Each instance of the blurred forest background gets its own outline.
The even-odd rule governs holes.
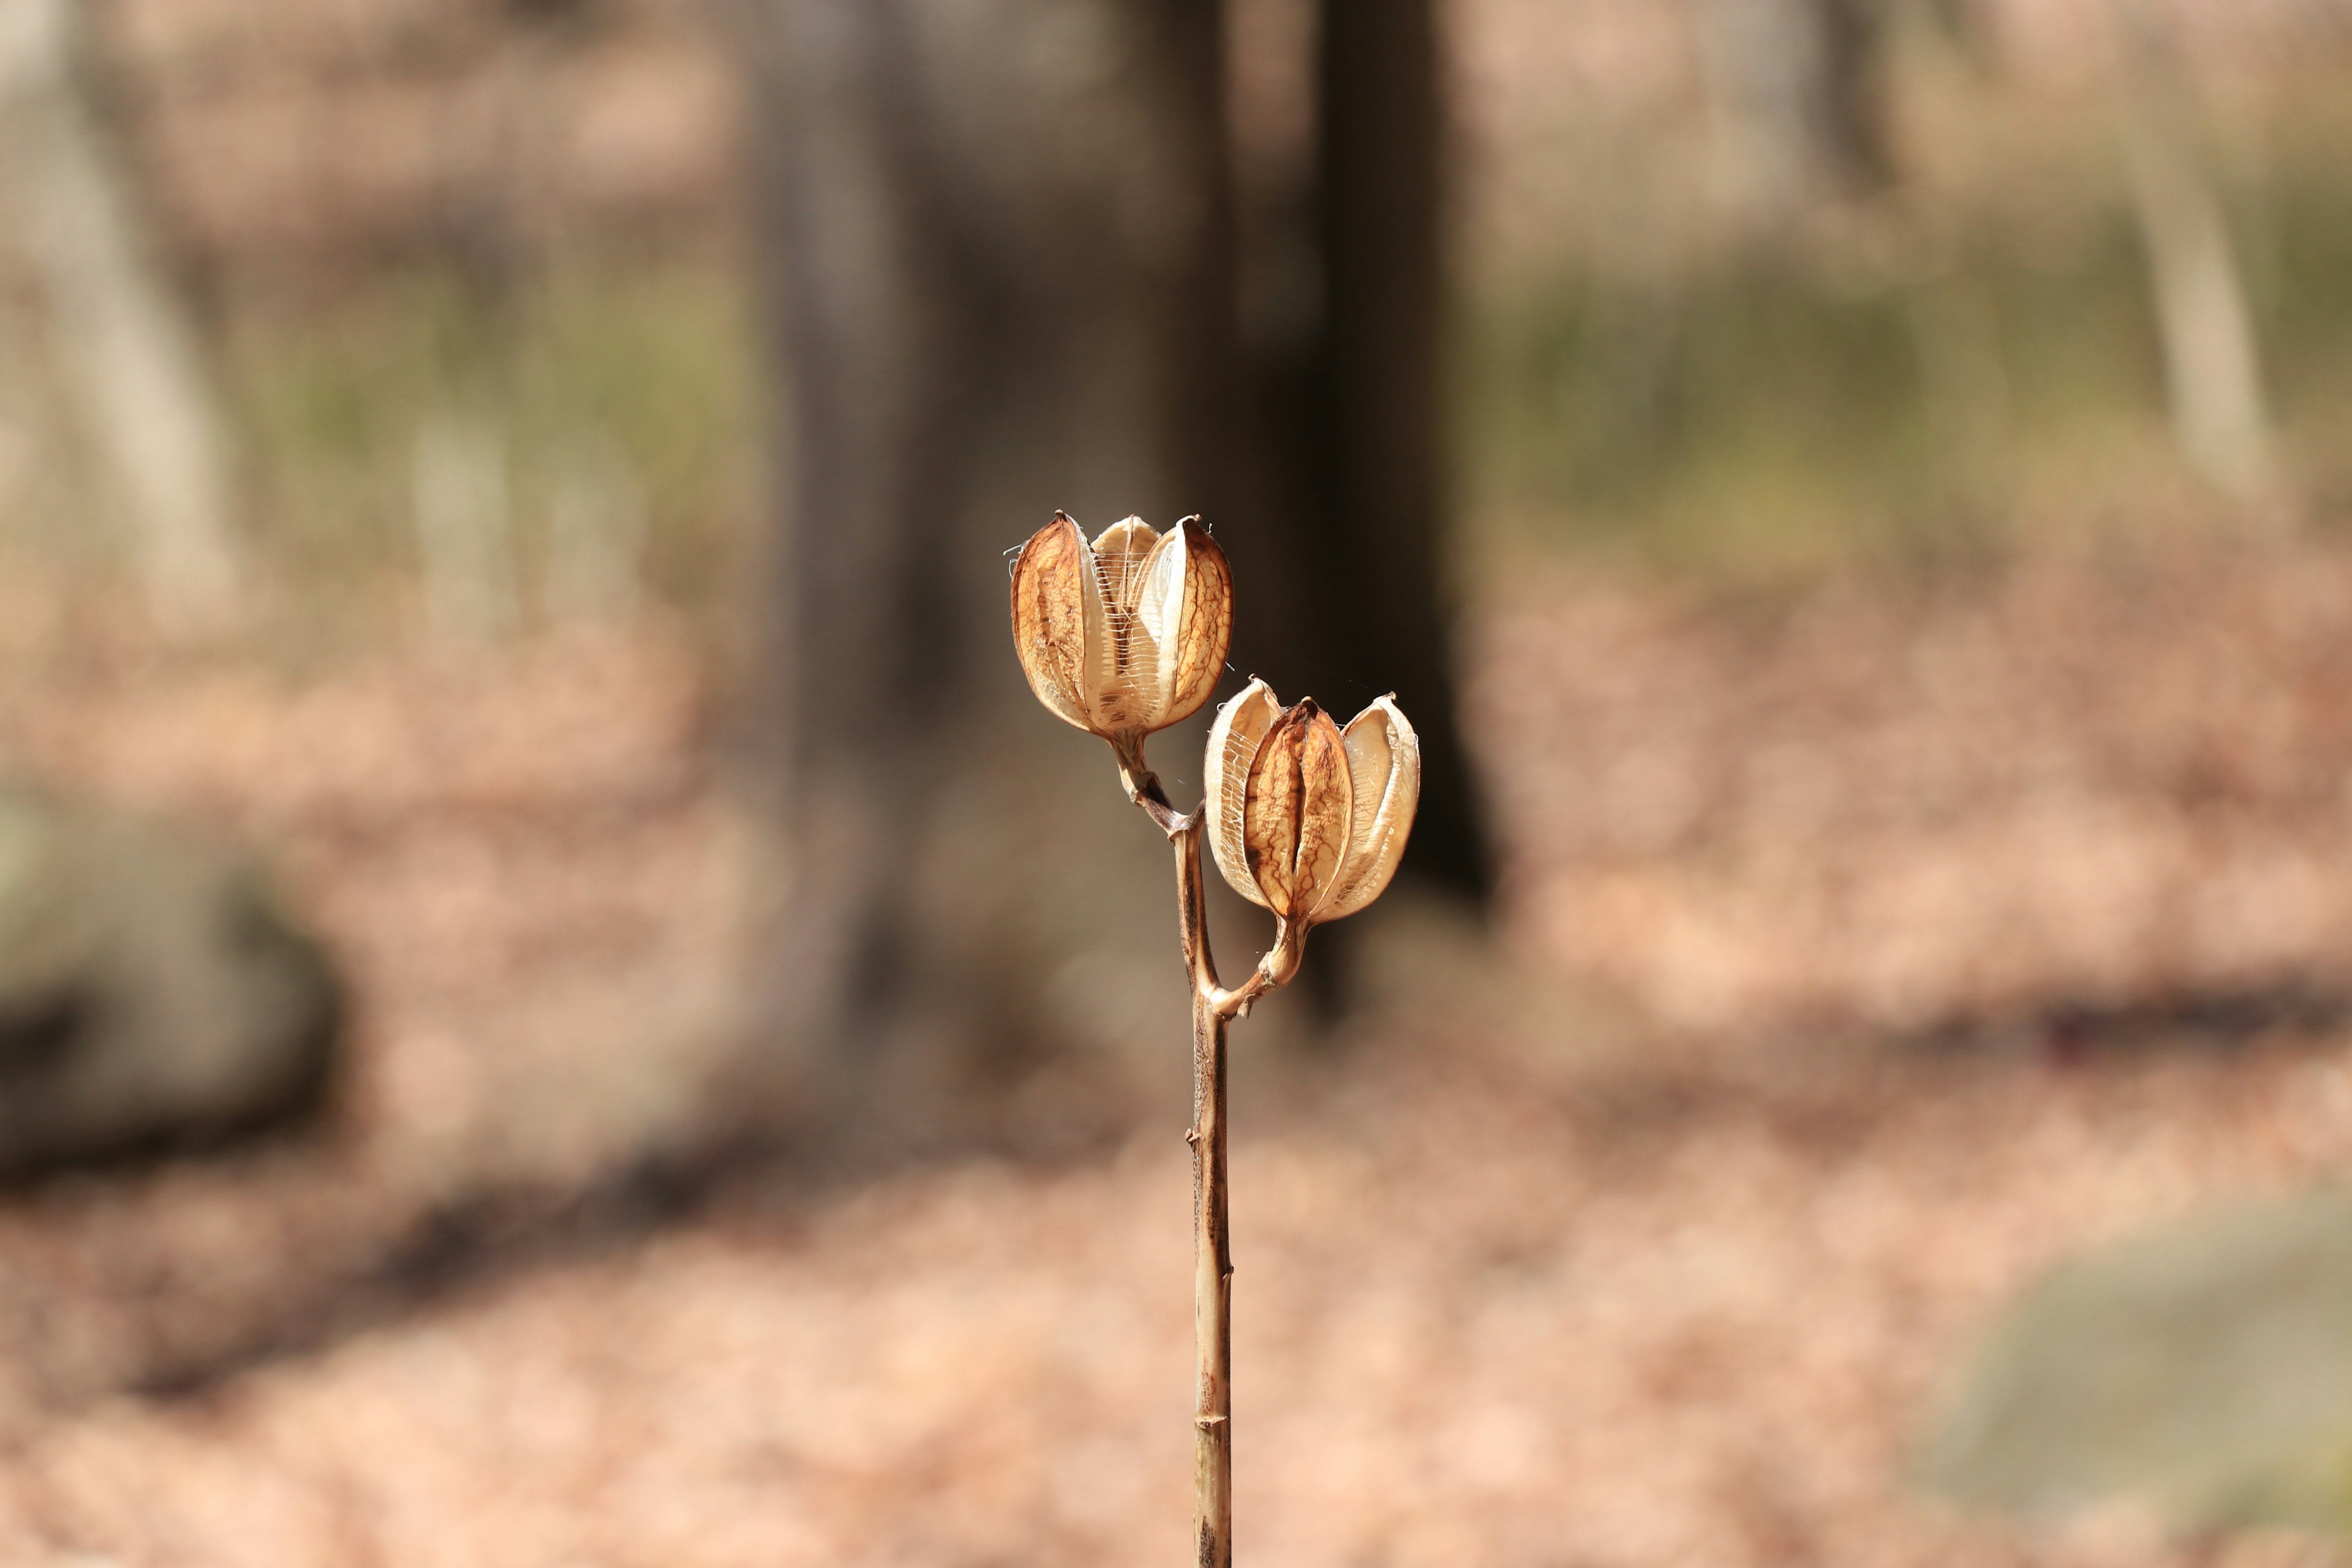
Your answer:
[[[1097,754],[1027,702],[998,624],[912,658],[854,627],[868,576],[1001,598],[997,556],[1064,505],[1088,525],[1204,510],[1244,568],[1241,660],[1348,713],[1392,685],[1463,759],[1412,892],[1318,939],[1319,994],[1284,997],[1242,1036],[1234,1100],[1238,1533],[1251,1560],[1308,1567],[2341,1563],[2352,1495],[2352,1219],[2323,1205],[2352,1141],[2352,5],[2295,0],[1359,0],[1401,25],[1349,75],[1319,44],[1313,0],[1133,8],[1207,53],[1171,77],[1090,0],[906,5],[942,91],[867,95],[775,22],[858,11],[789,0],[0,0],[0,1561],[37,1564],[1139,1564],[1177,1548],[1188,1506],[1183,1010],[1158,848]],[[1062,332],[1032,380],[1072,367],[1062,469],[947,461],[844,367],[950,344],[986,368],[1024,350],[864,297],[866,175],[1024,75],[1150,112],[1045,123],[1036,182],[929,192],[954,309]],[[2136,1236],[2114,1270],[2177,1305],[2150,1352],[2050,1416],[2012,1387],[2126,1338],[2088,1286],[1970,1384],[1970,1345],[2053,1263]],[[1147,431],[1129,405],[1138,321],[1164,358],[1224,333],[1262,376]],[[1136,264],[1097,289],[1079,215],[1139,257],[1188,224],[1231,228],[1229,279]],[[1060,316],[950,245],[999,221],[1087,283]],[[1398,192],[1435,202],[1423,291],[1344,226]],[[1296,462],[1204,437],[1317,419],[1340,386],[1369,427]],[[815,971],[855,978],[833,1032],[882,1042],[847,1068],[785,1028]],[[810,889],[911,920],[913,968],[870,963]],[[1227,140],[1221,186],[1150,141],[1164,110]],[[1402,334],[1351,370],[1301,345],[1365,317]],[[811,795],[777,796],[824,725],[854,737]],[[1361,189],[1316,162],[1344,101]],[[1153,759],[1188,801],[1194,726]],[[2177,1408],[2165,1369],[2228,1363]]]

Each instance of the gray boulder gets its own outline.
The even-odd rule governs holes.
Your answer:
[[[179,827],[21,788],[0,788],[0,1175],[155,1148],[211,1142],[297,1115],[321,1101],[336,1058],[341,992],[321,950],[273,901],[258,867],[247,854]]]
[[[2029,1288],[2001,1313],[1931,1428],[1921,1457],[1924,1480],[1954,1500],[2033,1518],[2056,1520],[2090,1506],[2129,1502],[2174,1527],[2190,1531],[2267,1523],[2352,1532],[2352,1193],[2326,1191],[2211,1213],[2085,1253]]]

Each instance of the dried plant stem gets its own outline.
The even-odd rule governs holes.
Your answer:
[[[1177,859],[1180,928],[1192,985],[1193,1066],[1193,1122],[1185,1138],[1192,1149],[1195,1230],[1194,1310],[1196,1341],[1195,1510],[1196,1568],[1231,1568],[1232,1431],[1230,1396],[1230,1300],[1232,1268],[1228,1231],[1226,1101],[1226,1051],[1229,1014],[1223,1008],[1203,919],[1198,820],[1188,820],[1171,836]]]
[[[1232,1430],[1230,1395],[1230,1307],[1232,1267],[1228,1228],[1226,1100],[1226,1047],[1229,1023],[1278,982],[1266,972],[1270,968],[1286,979],[1297,967],[1298,937],[1286,927],[1277,938],[1276,952],[1237,990],[1228,991],[1219,983],[1205,922],[1200,813],[1178,814],[1139,758],[1123,762],[1123,777],[1131,798],[1168,837],[1175,857],[1180,935],[1192,994],[1193,1058],[1193,1121],[1185,1137],[1194,1154],[1196,1405],[1195,1413],[1196,1568],[1232,1568]]]
[[[1228,1022],[1206,996],[1194,997],[1194,1123],[1187,1137],[1193,1150],[1195,1226],[1194,1306],[1197,1363],[1195,1426],[1196,1568],[1231,1568],[1232,1432],[1230,1397],[1230,1301],[1232,1269],[1227,1219],[1226,1048]]]
[[[1230,1022],[1297,973],[1308,930],[1361,909],[1385,888],[1402,853],[1422,784],[1419,740],[1390,696],[1380,697],[1343,730],[1309,699],[1285,710],[1256,678],[1220,710],[1206,743],[1203,805],[1179,813],[1145,760],[1144,738],[1200,709],[1224,667],[1231,626],[1231,577],[1223,552],[1194,517],[1163,535],[1131,517],[1089,542],[1066,513],[1024,544],[1013,568],[1012,611],[1016,651],[1032,689],[1051,713],[1110,742],[1126,794],[1169,840],[1176,858],[1180,935],[1192,993],[1194,1110],[1187,1139],[1195,1157],[1196,1568],[1229,1568],[1232,1561],[1231,1279],[1227,1191],[1227,1045]],[[1219,984],[1205,926],[1202,847],[1205,829],[1230,885],[1276,917],[1275,942],[1236,990]]]

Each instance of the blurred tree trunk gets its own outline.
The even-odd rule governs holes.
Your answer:
[[[1444,186],[1447,141],[1435,0],[1324,0],[1318,72],[1320,105],[1318,176],[1326,320],[1312,384],[1316,405],[1307,455],[1318,495],[1302,517],[1326,584],[1322,656],[1365,687],[1331,704],[1348,712],[1388,685],[1421,732],[1424,754],[1423,798],[1405,866],[1422,879],[1483,901],[1493,880],[1463,742],[1454,687],[1447,568],[1441,548],[1446,506]]]
[[[193,631],[217,627],[235,613],[239,591],[227,441],[194,331],[158,263],[142,219],[135,184],[101,110],[100,72],[85,14],[78,0],[11,0],[0,12],[0,190],[46,318],[46,337],[75,409],[83,445],[100,467],[103,489],[131,524],[136,557],[158,616],[169,626]]]
[[[1265,192],[1243,214],[1244,267],[1268,286],[1244,342],[1250,420],[1248,514],[1228,546],[1236,562],[1235,664],[1267,679],[1286,700],[1311,693],[1344,718],[1391,688],[1423,740],[1423,801],[1403,868],[1412,880],[1483,903],[1494,874],[1462,737],[1453,675],[1452,597],[1447,563],[1445,169],[1448,141],[1435,8],[1431,0],[1321,0],[1308,32],[1317,124],[1302,179]],[[1336,927],[1320,940],[1344,945],[1350,928]]]
[[[1726,200],[1750,226],[1777,229],[1823,200],[1873,195],[1891,179],[1893,162],[1883,99],[1882,48],[1887,29],[1883,0],[1703,0],[1699,15],[1702,51],[1717,118],[1718,175]]]
[[[755,176],[767,199],[763,272],[786,386],[774,670],[790,861],[777,985],[817,1100],[878,1135],[1006,1110],[1024,1138],[1049,1123],[1076,1137],[1100,1105],[1183,1088],[1185,1014],[1171,931],[1165,848],[1119,795],[1104,745],[1055,722],[1029,696],[1010,649],[1002,552],[1064,507],[1093,531],[1133,511],[1163,527],[1192,510],[1211,520],[1243,583],[1236,662],[1339,707],[1393,682],[1437,754],[1418,844],[1465,886],[1466,812],[1435,591],[1435,391],[1434,321],[1434,153],[1411,142],[1436,116],[1427,25],[1395,35],[1428,73],[1387,132],[1370,123],[1370,72],[1351,63],[1344,145],[1399,156],[1400,197],[1353,169],[1333,214],[1352,244],[1397,246],[1385,266],[1333,270],[1333,318],[1383,329],[1329,374],[1397,380],[1330,399],[1334,419],[1255,432],[1257,377],[1237,326],[1235,237],[1219,7],[1192,0],[744,0],[766,121],[754,134]],[[1157,741],[1153,760],[1181,795],[1199,788],[1200,722]],[[1360,694],[1304,679],[1328,668],[1367,684]],[[1228,966],[1247,963],[1244,931],[1223,925]],[[1326,473],[1346,479],[1334,501],[1309,491]]]
[[[1050,718],[1028,693],[1010,647],[1003,552],[1064,507],[1093,531],[1133,511],[1163,527],[1185,511],[1226,511],[1235,442],[1224,412],[1234,364],[1215,12],[1188,0],[1018,0],[982,8],[938,0],[754,0],[764,111],[754,150],[770,222],[763,263],[783,396],[787,519],[779,540],[776,670],[789,838],[780,1000],[816,1102],[885,1142],[982,1117],[1026,1081],[1080,1122],[1118,1089],[1121,1035],[1158,1035],[1178,1079],[1187,1018],[1171,946],[1165,847],[1119,794],[1108,749]],[[1153,754],[1171,779],[1197,784],[1198,769],[1163,735]]]

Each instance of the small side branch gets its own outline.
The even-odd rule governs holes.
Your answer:
[[[1122,784],[1129,797],[1172,840],[1181,829],[1197,824],[1199,814],[1180,814],[1171,804],[1159,780],[1144,761],[1139,741],[1130,746],[1116,746]]]
[[[1192,989],[1223,1020],[1245,1016],[1255,1001],[1294,978],[1303,956],[1304,928],[1285,921],[1279,924],[1275,945],[1239,989],[1226,990],[1219,980],[1205,923],[1204,880],[1200,852],[1201,814],[1176,814],[1154,776],[1145,770],[1139,776],[1122,766],[1122,777],[1133,800],[1169,837],[1176,861],[1181,942]]]

